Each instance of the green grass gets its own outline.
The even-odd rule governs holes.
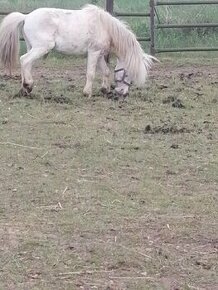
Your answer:
[[[85,60],[77,58],[61,59],[52,56],[37,65],[34,71],[35,86],[32,99],[13,99],[12,97],[20,88],[20,79],[7,80],[0,74],[0,98],[1,102],[0,117],[0,192],[1,196],[0,213],[0,289],[92,289],[121,289],[142,290],[179,288],[184,289],[214,289],[218,288],[217,271],[217,169],[217,92],[217,59],[163,59],[152,72],[146,89],[140,90],[132,88],[128,103],[113,102],[98,94],[100,79],[95,84],[95,96],[89,100],[81,96],[85,75]],[[186,108],[180,109],[172,106],[173,98],[179,99]],[[56,103],[58,97],[64,104]],[[152,130],[146,129],[149,124]],[[48,96],[50,101],[44,102]]]

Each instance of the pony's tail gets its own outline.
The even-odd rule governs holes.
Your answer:
[[[116,55],[123,61],[124,67],[127,70],[128,74],[134,83],[139,86],[144,86],[148,73],[153,61],[159,61],[154,57],[144,53],[144,52],[136,38],[133,32],[129,29],[127,25],[115,18],[105,11],[101,10],[101,21],[106,29],[109,33],[111,41],[112,46]]]
[[[23,22],[25,18],[25,15],[18,12],[13,12],[6,16],[3,20],[0,26],[0,61],[6,69],[8,69],[11,75],[11,73],[13,68],[15,67],[19,50],[19,28],[20,26]]]

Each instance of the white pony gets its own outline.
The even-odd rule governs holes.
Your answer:
[[[31,72],[33,63],[42,56],[48,54],[52,49],[65,54],[77,54],[88,53],[86,82],[83,93],[91,98],[92,92],[92,86],[95,75],[97,63],[101,70],[103,79],[102,86],[102,90],[106,92],[110,90],[110,71],[105,61],[105,57],[110,52],[114,52],[118,59],[117,62],[118,75],[122,70],[125,75],[122,80],[118,77],[117,81],[116,92],[120,95],[124,95],[128,93],[130,81],[139,86],[144,85],[150,67],[155,58],[144,53],[140,45],[132,31],[122,22],[100,8],[93,5],[87,5],[81,10],[67,10],[51,8],[40,8],[35,10],[27,15],[22,14],[18,12],[14,12],[6,16],[2,22],[0,28],[0,59],[4,66],[11,72],[16,63],[17,58],[19,51],[19,29],[21,29],[27,48],[27,53],[20,57],[22,82],[22,92],[27,95],[32,91],[33,85],[33,80]],[[128,85],[124,83],[126,76],[126,72],[128,72]],[[116,80],[116,69],[115,71],[115,82]]]

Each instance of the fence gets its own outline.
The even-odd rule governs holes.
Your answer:
[[[216,0],[211,1],[207,0],[203,0],[199,1],[195,0],[185,1],[164,1],[150,0],[150,9],[149,13],[117,13],[114,9],[114,0],[106,0],[106,10],[115,16],[120,17],[118,16],[127,17],[129,16],[134,17],[148,17],[150,21],[150,35],[142,38],[138,38],[139,41],[150,41],[150,53],[153,55],[157,53],[174,52],[180,52],[203,51],[218,51],[218,47],[197,47],[199,48],[194,47],[172,48],[157,48],[155,44],[155,38],[156,34],[159,29],[184,28],[210,27],[218,27],[218,23],[204,23],[182,24],[168,24],[160,23],[156,24],[156,19],[158,15],[156,7],[161,6],[173,6],[178,5],[176,6],[191,5],[203,5],[201,4],[210,5],[218,5],[218,1]]]
[[[157,23],[156,19],[158,16],[156,7],[161,6],[167,6],[199,5],[205,4],[206,5],[218,5],[218,0],[176,0],[170,0],[166,1],[162,0],[158,1],[159,0],[150,0],[150,11],[143,13],[126,13],[118,12],[114,11],[114,0],[106,0],[106,10],[116,17],[145,17],[149,19],[150,27],[150,35],[143,37],[138,38],[139,41],[145,41],[150,42],[150,53],[153,55],[157,53],[173,52],[198,51],[218,51],[218,47],[197,47],[199,48],[194,47],[174,48],[161,48],[156,47],[155,39],[159,29],[185,28],[208,27],[212,28],[217,27],[218,29],[218,23],[214,23],[180,24],[171,24]],[[6,16],[9,12],[4,11],[0,11],[0,15]]]

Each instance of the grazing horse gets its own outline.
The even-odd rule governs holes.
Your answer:
[[[88,57],[87,62],[87,69],[86,82],[83,93],[91,98],[92,92],[92,86],[95,75],[97,63],[101,71],[103,79],[102,86],[102,90],[106,92],[110,91],[110,71],[105,60],[105,56],[112,51],[117,57],[117,65],[115,71],[116,92],[120,95],[127,96],[130,83],[134,83],[139,86],[144,85],[150,67],[155,58],[149,55],[144,53],[133,32],[125,24],[102,9],[93,5],[86,5],[82,10],[69,10],[50,8],[39,8],[26,15],[18,12],[14,12],[6,16],[3,20],[0,27],[0,60],[4,66],[11,72],[16,63],[17,58],[19,51],[19,29],[21,29],[27,48],[27,53],[20,57],[22,83],[22,87],[21,91],[25,94],[29,94],[33,89],[32,67],[34,62],[41,57],[47,54],[53,49],[64,54],[80,54],[87,53]]]

